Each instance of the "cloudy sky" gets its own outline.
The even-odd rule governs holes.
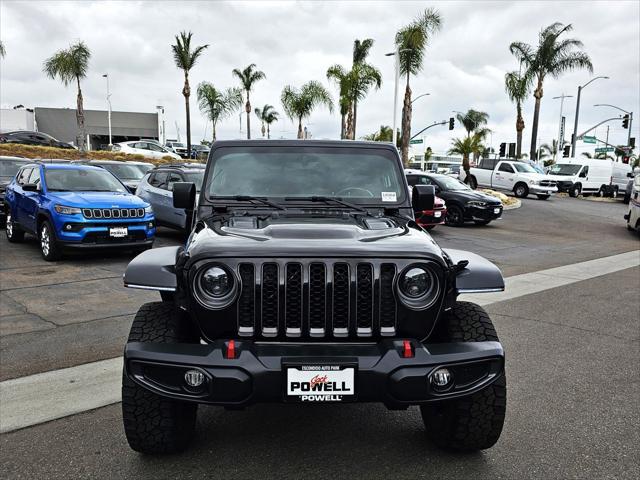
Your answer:
[[[375,44],[369,60],[383,72],[383,86],[360,103],[357,136],[367,134],[392,123],[393,87],[393,60],[384,54],[393,50],[394,33],[428,6],[438,8],[444,20],[442,31],[434,37],[426,53],[423,72],[411,80],[414,96],[431,93],[414,103],[413,132],[431,123],[449,118],[454,110],[480,109],[490,114],[491,141],[496,149],[501,142],[515,142],[515,109],[504,93],[504,73],[518,67],[507,46],[515,40],[536,44],[539,29],[555,21],[574,24],[571,36],[581,39],[594,64],[594,75],[609,75],[610,80],[597,80],[582,92],[580,131],[620,112],[592,105],[606,102],[637,113],[632,135],[640,139],[640,1],[577,2],[507,1],[395,2],[358,1],[350,2],[197,2],[193,1],[115,2],[23,2],[0,0],[0,35],[8,54],[0,63],[0,103],[4,109],[20,103],[30,107],[74,107],[75,91],[43,76],[41,63],[54,52],[79,39],[85,41],[92,53],[89,74],[82,84],[86,109],[105,109],[105,80],[101,74],[110,73],[113,110],[154,112],[157,104],[165,105],[168,136],[175,137],[175,121],[185,139],[185,120],[181,72],[174,66],[169,47],[179,30],[192,30],[195,43],[211,45],[191,73],[192,87],[205,79],[222,88],[238,85],[230,70],[255,62],[268,78],[257,84],[252,100],[253,107],[269,103],[281,111],[280,94],[286,84],[297,86],[311,79],[323,81],[337,98],[335,87],[326,82],[326,68],[335,63],[350,65],[353,40],[373,37]],[[568,137],[572,130],[577,86],[586,83],[592,76],[583,70],[545,81],[539,141],[548,142],[557,136],[560,102],[551,98],[563,93],[575,96],[565,101]],[[308,127],[315,138],[336,138],[339,134],[339,115],[319,108],[308,121]],[[425,142],[437,152],[447,151],[452,136],[463,134],[460,127],[450,133],[446,127],[431,128]],[[206,124],[192,96],[192,139],[198,142],[205,134]],[[239,119],[237,114],[218,127],[219,138],[240,138]],[[284,117],[273,129],[274,137],[295,137],[296,126]],[[610,123],[610,143],[625,144],[627,133],[618,121]],[[533,101],[525,104],[524,151],[528,151]],[[252,119],[253,137],[259,135],[256,117]],[[607,127],[600,127],[595,134],[604,139]]]

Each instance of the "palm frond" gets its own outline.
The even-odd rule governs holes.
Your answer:
[[[187,73],[191,70],[201,55],[208,46],[208,44],[196,47],[192,50],[191,45],[191,41],[193,36],[192,32],[181,31],[180,34],[175,36],[175,44],[171,45],[174,62],[178,68]]]
[[[43,66],[43,70],[46,75],[52,79],[58,79],[66,86],[80,79],[85,78],[88,70],[88,65],[91,55],[90,51],[84,42],[80,41],[72,45],[67,49],[60,50],[44,62]]]
[[[442,23],[442,19],[440,13],[432,7],[424,11],[422,15],[413,20],[413,22],[399,30],[396,34],[395,41],[398,51],[400,51],[400,70],[403,75],[411,74],[416,75],[422,68],[425,49],[432,36],[441,29]]]

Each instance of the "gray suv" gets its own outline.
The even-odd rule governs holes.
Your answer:
[[[177,182],[191,182],[195,184],[199,193],[204,175],[204,168],[189,164],[183,165],[172,165],[162,166],[149,171],[140,182],[136,190],[136,195],[151,204],[155,215],[156,224],[187,231],[191,230],[191,216],[186,213],[184,209],[173,207],[173,185]]]

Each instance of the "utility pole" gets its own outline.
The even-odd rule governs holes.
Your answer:
[[[560,105],[559,126],[556,149],[554,152],[553,157],[554,162],[556,162],[558,153],[563,147],[564,128],[563,121],[563,106],[565,98],[573,98],[573,95],[566,95],[563,93],[559,96],[553,97],[553,99],[561,99]]]
[[[400,53],[405,51],[409,51],[411,49],[407,49],[399,50],[397,49],[393,52],[385,54],[385,56],[394,56],[395,62],[395,79],[394,90],[393,113],[393,123],[392,142],[395,147],[397,144],[397,128],[398,94],[400,74]]]
[[[111,111],[112,111],[110,99],[111,93],[110,95],[109,84],[109,75],[107,74],[102,74],[103,78],[106,78],[107,93],[107,97],[106,97],[108,105],[108,129],[109,142],[108,144],[110,149],[112,146],[112,136],[111,115]]]

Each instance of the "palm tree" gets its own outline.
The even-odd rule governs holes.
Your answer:
[[[86,146],[85,141],[86,137],[84,120],[83,99],[80,80],[86,78],[86,74],[91,53],[87,46],[81,40],[66,49],[60,50],[44,62],[43,69],[44,73],[53,80],[57,78],[66,86],[75,82],[77,86],[77,98],[76,115],[78,131],[77,140],[77,144],[81,153],[86,152]]]
[[[341,119],[341,131],[340,138],[343,139],[347,138],[347,116],[352,117],[352,102],[350,94],[351,90],[350,82],[352,81],[351,72],[347,72],[341,65],[337,64],[328,68],[326,75],[328,80],[334,80],[339,89],[339,103]]]
[[[186,118],[187,152],[191,152],[191,138],[190,109],[189,98],[191,93],[189,81],[189,72],[193,67],[202,53],[209,45],[204,45],[191,48],[192,32],[183,32],[175,36],[176,44],[171,46],[175,65],[184,72],[184,84],[182,92],[185,98]]]
[[[539,41],[537,49],[523,42],[513,42],[510,46],[510,50],[526,69],[525,76],[529,82],[535,83],[534,97],[535,103],[530,150],[530,158],[536,160],[536,149],[541,100],[543,96],[543,87],[545,78],[549,75],[556,79],[564,73],[575,69],[586,68],[590,73],[594,70],[591,61],[588,55],[582,51],[575,51],[583,48],[582,42],[576,39],[567,39],[560,41],[559,37],[564,33],[572,30],[572,24],[564,25],[557,21],[543,29],[539,35]]]
[[[433,34],[440,30],[442,24],[442,20],[439,12],[432,8],[428,8],[422,14],[408,25],[400,29],[396,34],[395,41],[400,61],[400,73],[406,76],[406,85],[402,115],[402,159],[404,164],[408,165],[408,150],[411,133],[411,101],[410,74],[417,75],[422,69],[425,50]]]
[[[270,138],[269,125],[278,119],[279,114],[272,105],[267,104],[266,103],[262,109],[256,108],[254,111],[256,115],[260,120],[262,125],[261,131],[263,138],[267,132],[267,138]]]
[[[456,117],[466,130],[468,138],[474,132],[478,132],[482,131],[484,136],[491,130],[480,128],[488,123],[489,114],[485,112],[470,109],[465,113],[457,113]]]
[[[316,106],[325,105],[331,113],[333,110],[333,102],[330,94],[318,81],[310,81],[298,89],[289,85],[282,90],[281,101],[285,112],[290,119],[298,121],[298,131],[297,138],[302,140],[303,136],[302,120],[309,117]]]
[[[243,70],[235,69],[231,72],[240,80],[242,87],[245,91],[246,95],[246,103],[245,107],[247,127],[247,138],[251,139],[250,128],[250,115],[251,111],[250,94],[255,83],[266,78],[265,73],[256,69],[256,64],[251,64]]]
[[[382,77],[379,70],[366,62],[366,59],[374,43],[374,39],[356,40],[354,42],[352,60],[352,94],[353,110],[350,139],[355,139],[356,134],[357,112],[358,101],[364,98],[372,86],[376,89],[380,89],[382,82]]]
[[[590,159],[601,159],[614,160],[614,157],[608,154],[604,153],[605,152],[598,153],[594,155],[589,152],[582,152],[582,155]]]
[[[2,41],[0,39],[0,58],[4,58],[6,54],[6,50],[4,45]]]
[[[379,131],[362,137],[363,140],[385,142],[391,143],[393,139],[393,128],[389,126],[381,125]],[[397,145],[395,146],[399,147],[400,137],[398,129],[398,134],[396,138]]]
[[[453,139],[451,147],[448,152],[449,154],[456,155],[462,155],[463,159],[463,168],[466,174],[465,181],[469,178],[470,165],[469,160],[472,155],[474,156],[479,155],[484,151],[484,147],[482,143],[482,139],[478,134],[474,134],[461,139],[459,138]]]
[[[516,131],[517,135],[516,142],[516,158],[521,158],[522,151],[522,133],[525,127],[525,123],[522,114],[522,105],[527,96],[529,95],[530,85],[526,77],[519,72],[512,71],[505,74],[505,90],[510,100],[516,104]]]
[[[197,92],[197,96],[200,110],[212,123],[213,128],[212,141],[216,142],[216,125],[222,120],[228,117],[242,106],[242,92],[240,88],[229,88],[223,91],[216,89],[212,83],[208,82],[202,82],[198,85]]]

